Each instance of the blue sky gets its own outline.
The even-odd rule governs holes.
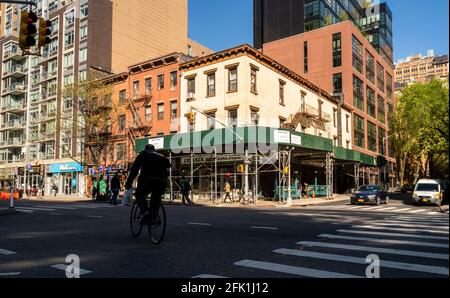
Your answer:
[[[387,0],[393,14],[395,60],[419,53],[426,54],[428,49],[434,49],[437,54],[448,54],[449,34],[449,0],[433,0],[429,1],[417,0]],[[190,37],[216,51],[221,50],[245,43],[253,44],[253,0],[189,0],[189,31]]]

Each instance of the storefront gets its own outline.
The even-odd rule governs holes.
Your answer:
[[[83,196],[85,191],[84,185],[84,181],[83,168],[81,164],[74,162],[64,163],[52,164],[48,166],[45,191],[49,195],[53,186],[56,185],[58,190],[56,195],[79,196]]]

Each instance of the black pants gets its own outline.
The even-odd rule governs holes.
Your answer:
[[[138,185],[135,194],[136,199],[137,203],[140,208],[142,213],[148,212],[149,207],[146,199],[151,192],[151,201],[150,199],[151,213],[153,218],[157,217],[161,203],[161,198],[164,193],[165,189],[166,189],[167,183],[166,179],[150,178],[152,179],[143,179],[138,181]]]
[[[191,204],[192,203],[189,197],[189,192],[183,192],[182,195],[182,205],[183,203],[184,205],[187,200],[188,204]]]
[[[230,192],[226,192],[225,199],[224,197],[224,202],[228,201],[226,200],[229,199],[231,203],[232,201],[232,200],[230,196]]]

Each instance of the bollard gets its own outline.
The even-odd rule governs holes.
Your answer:
[[[10,189],[10,208],[13,209],[14,207],[14,188],[11,184]]]

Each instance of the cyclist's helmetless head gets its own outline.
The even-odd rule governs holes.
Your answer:
[[[154,146],[155,145],[149,144],[147,146],[146,144],[145,150],[147,151],[154,152],[156,150]]]

